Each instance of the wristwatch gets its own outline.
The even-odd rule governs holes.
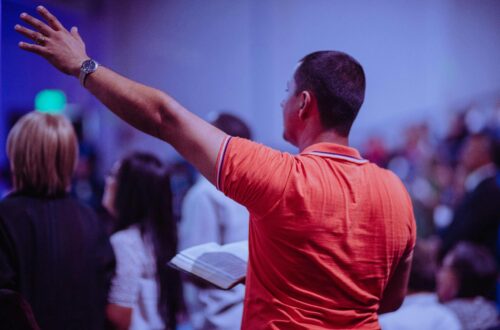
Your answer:
[[[95,60],[91,59],[86,59],[82,64],[80,68],[80,70],[79,79],[82,86],[85,86],[85,81],[87,77],[87,76],[96,71],[99,65]]]

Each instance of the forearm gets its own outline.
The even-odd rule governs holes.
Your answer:
[[[179,127],[177,115],[181,112],[186,110],[165,93],[155,89],[138,83],[124,77],[100,65],[97,71],[87,77],[85,87],[108,108],[114,113],[128,123],[138,129],[146,133],[165,140],[170,136],[166,132],[173,127]]]
[[[380,314],[394,311],[398,309],[404,301],[407,291],[408,284],[411,267],[412,260],[414,252],[410,251],[407,256],[406,256],[400,261],[388,283],[384,291],[383,296],[381,299],[378,312]]]
[[[184,108],[168,95],[153,88],[137,83],[101,66],[94,72],[88,75],[85,84],[89,91],[114,113],[133,126],[146,133],[159,138],[169,143],[183,156],[190,162],[209,180],[214,184],[216,179],[216,161],[219,148],[225,136],[223,132],[204,121]],[[19,44],[22,49],[39,55],[47,59],[50,63],[63,72],[75,76],[79,76],[81,63],[88,58],[84,43],[75,27],[68,30],[49,12],[40,5],[37,10],[47,23],[41,21],[25,13],[21,14],[21,18],[36,30],[32,30],[16,24],[16,30],[23,35],[37,42],[33,44],[23,42]]]
[[[200,170],[203,175],[213,183],[215,179],[215,165],[218,149],[225,134],[220,131],[186,109],[167,94],[158,90],[130,80],[102,66],[86,78],[85,87],[107,107],[118,116],[139,130],[163,140],[172,145],[179,153]]]

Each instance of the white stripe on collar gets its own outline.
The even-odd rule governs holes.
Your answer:
[[[352,162],[358,164],[364,164],[369,162],[365,159],[361,159],[354,157],[346,155],[328,152],[318,151],[311,151],[304,154],[308,154],[331,158],[344,160]]]

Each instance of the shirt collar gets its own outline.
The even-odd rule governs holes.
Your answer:
[[[314,155],[331,158],[340,159],[348,161],[355,163],[360,164],[368,163],[368,160],[362,158],[358,150],[350,147],[338,144],[332,143],[323,142],[311,145],[304,149],[301,153],[301,155]]]

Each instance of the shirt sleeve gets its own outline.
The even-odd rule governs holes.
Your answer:
[[[111,243],[115,254],[116,262],[116,270],[114,278],[112,280],[110,290],[108,297],[108,302],[126,307],[133,307],[137,299],[142,269],[141,259],[130,236],[126,233],[117,233],[111,237]]]
[[[233,137],[228,137],[223,143],[219,152],[217,172],[217,187],[226,195],[237,202],[245,206],[255,215],[259,216],[263,215],[281,200],[284,191],[291,172],[296,163],[293,156],[245,139]]]

